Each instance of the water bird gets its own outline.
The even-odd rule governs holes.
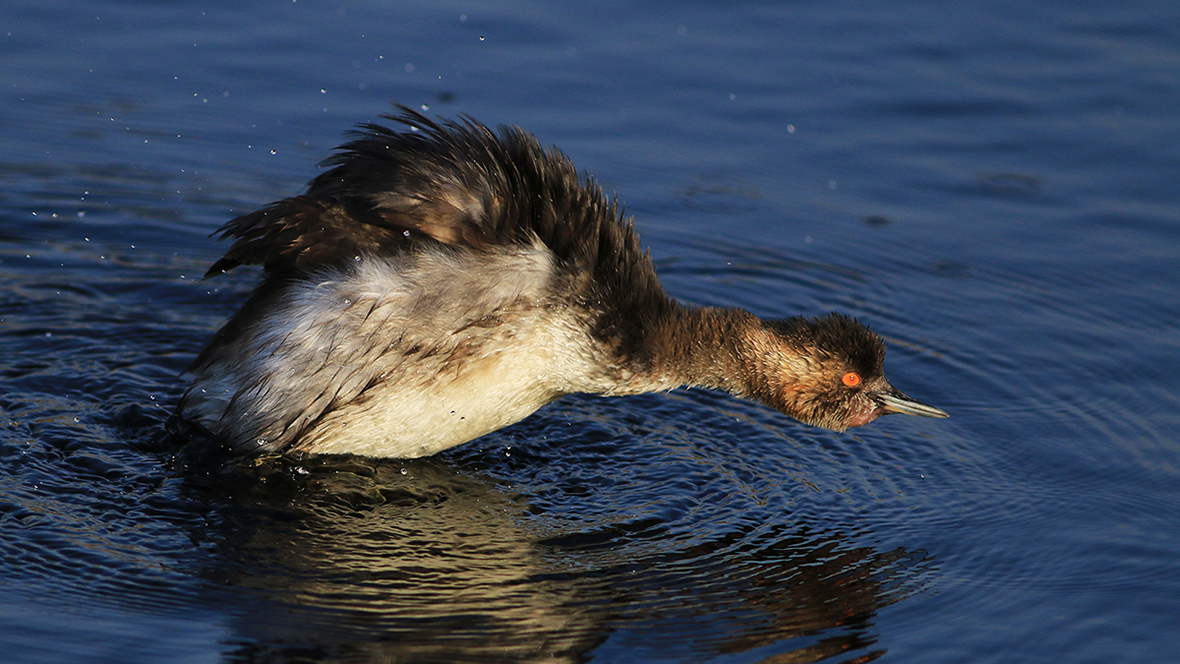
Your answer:
[[[877,334],[845,314],[766,321],[742,309],[686,306],[666,294],[630,220],[590,177],[582,177],[565,155],[515,126],[493,130],[468,117],[437,121],[401,105],[385,124],[361,124],[302,193],[227,222],[218,232],[234,243],[204,276],[209,279],[242,265],[261,265],[263,277],[243,305],[213,337],[188,370],[192,380],[178,407],[179,416],[205,429],[234,453],[249,455],[295,451],[409,458],[434,454],[521,420],[564,394],[583,393],[616,396],[665,391],[684,386],[714,389],[757,400],[805,424],[841,431],[893,413],[946,418],[946,413],[895,390],[883,373],[885,344]]]

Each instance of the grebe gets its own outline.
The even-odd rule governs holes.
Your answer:
[[[188,369],[194,381],[181,400],[179,414],[203,427],[238,454],[296,451],[418,458],[458,445],[518,421],[566,393],[629,395],[690,386],[716,389],[760,401],[804,423],[840,431],[866,424],[888,412],[946,418],[945,412],[912,399],[891,386],[882,370],[885,348],[881,337],[845,315],[767,321],[741,309],[686,307],[667,296],[631,223],[591,178],[582,180],[566,156],[517,128],[490,129],[474,120],[434,121],[406,107],[383,117],[406,127],[401,132],[375,124],[362,125],[325,165],[331,168],[311,181],[306,192],[229,221],[219,233],[236,241],[204,276],[213,277],[241,265],[262,265],[262,281]]]

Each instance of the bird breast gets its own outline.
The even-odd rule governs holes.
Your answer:
[[[602,368],[594,366],[597,351],[575,309],[552,305],[562,296],[553,293],[554,259],[544,246],[518,245],[480,253],[440,246],[391,257],[358,257],[354,264],[291,282],[274,307],[199,374],[186,402],[191,411],[186,414],[241,449],[284,449],[296,439],[298,448],[317,453],[347,453],[397,457],[426,456],[516,422],[563,393],[603,390]]]

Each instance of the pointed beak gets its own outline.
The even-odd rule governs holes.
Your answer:
[[[885,413],[898,413],[924,417],[941,418],[950,417],[947,413],[939,409],[916,400],[890,386],[887,391],[878,392],[875,396],[881,405],[881,410]]]

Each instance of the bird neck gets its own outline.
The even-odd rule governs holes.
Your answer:
[[[723,390],[735,395],[771,401],[784,385],[800,380],[805,367],[801,356],[791,357],[758,317],[742,309],[692,308],[677,306],[651,338],[648,347],[654,372],[672,386],[702,387]]]

